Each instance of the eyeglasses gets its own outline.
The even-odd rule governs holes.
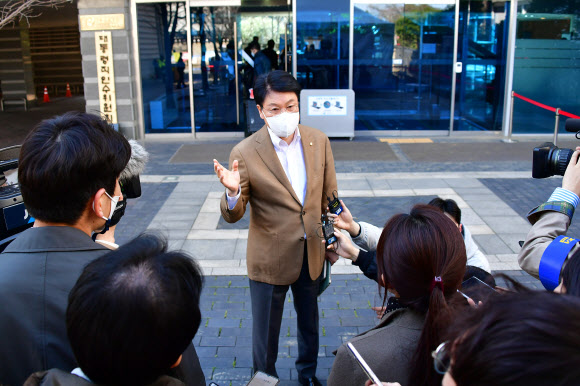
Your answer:
[[[274,107],[270,109],[263,109],[263,110],[266,114],[266,116],[271,117],[276,116],[282,113],[283,112],[294,113],[298,112],[299,108],[298,104],[294,104],[296,105],[290,105],[285,108],[286,109],[281,109],[277,107]]]
[[[451,361],[450,360],[450,356],[446,345],[449,342],[443,342],[433,351],[432,351],[431,355],[434,361],[434,368],[437,373],[444,375],[449,369]]]

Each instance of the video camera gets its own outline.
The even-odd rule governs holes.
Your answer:
[[[19,233],[33,226],[34,220],[28,213],[24,205],[17,179],[18,158],[20,150],[20,146],[13,146],[4,149],[0,149],[0,252],[2,252],[10,242],[14,240]]]
[[[574,150],[563,148],[559,148],[549,141],[533,149],[533,155],[532,178],[545,178],[557,175],[563,176],[569,163]],[[576,138],[580,140],[580,119],[567,119],[565,126],[565,131],[576,133]]]

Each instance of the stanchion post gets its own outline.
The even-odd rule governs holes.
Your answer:
[[[555,115],[555,123],[554,136],[553,141],[554,145],[557,145],[557,140],[559,124],[560,108],[556,108]]]
[[[501,140],[506,143],[513,143],[518,142],[512,139],[513,123],[513,119],[514,103],[515,97],[514,95],[515,93],[512,89],[511,94],[511,100],[509,118],[508,134],[508,138],[506,139]]]

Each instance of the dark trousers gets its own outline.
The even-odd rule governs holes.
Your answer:
[[[292,291],[297,319],[298,357],[296,361],[296,366],[299,376],[309,379],[315,375],[319,348],[319,320],[317,298],[319,287],[320,277],[312,281],[309,274],[306,246],[300,275],[297,281],[290,285],[275,285],[249,280],[252,306],[253,328],[252,332],[253,358],[254,371],[260,371],[278,377],[275,365],[277,358],[280,332],[286,294],[290,286]]]

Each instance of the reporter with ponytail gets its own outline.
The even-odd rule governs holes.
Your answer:
[[[377,247],[378,285],[385,289],[384,300],[388,308],[381,322],[374,328],[354,338],[350,341],[381,380],[408,385],[441,385],[441,375],[435,372],[432,365],[431,353],[441,341],[441,333],[451,321],[457,307],[465,307],[465,303],[458,296],[457,291],[460,287],[466,267],[466,253],[463,240],[454,223],[438,209],[427,205],[415,205],[409,214],[399,214],[392,217],[385,225]],[[331,373],[327,385],[364,385],[367,377],[345,344],[338,349]],[[387,291],[394,296],[387,299]]]

